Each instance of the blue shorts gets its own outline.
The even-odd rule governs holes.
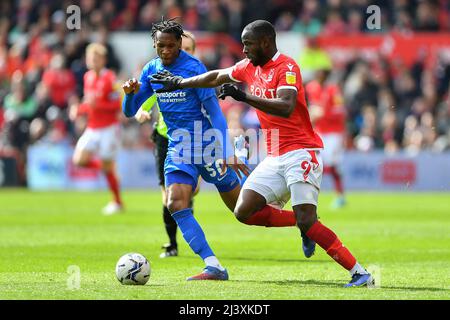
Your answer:
[[[176,164],[171,161],[170,157],[166,158],[164,171],[165,177],[165,186],[166,188],[172,184],[177,183],[191,185],[193,190],[196,190],[199,175],[207,182],[215,185],[219,192],[227,192],[232,190],[240,184],[238,177],[234,170],[228,167],[223,175],[219,174],[221,173],[220,160],[218,160],[214,163],[210,165],[206,164],[190,164],[182,163]]]

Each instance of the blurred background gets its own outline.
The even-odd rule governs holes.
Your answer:
[[[69,120],[68,109],[82,100],[85,47],[92,42],[101,42],[108,47],[108,64],[118,75],[117,91],[121,91],[121,83],[130,77],[138,77],[143,65],[155,56],[150,35],[152,23],[177,16],[185,29],[193,32],[197,39],[197,55],[209,69],[228,67],[243,58],[240,34],[246,24],[257,19],[265,19],[273,23],[277,31],[278,49],[298,61],[305,84],[312,80],[316,71],[324,60],[332,62],[330,79],[340,86],[347,114],[344,163],[342,167],[345,187],[349,190],[421,190],[450,191],[450,0],[382,1],[346,0],[116,0],[53,1],[49,0],[7,0],[0,2],[0,186],[22,186],[36,190],[69,189],[88,190],[106,187],[105,181],[98,172],[74,167],[70,161],[74,145],[86,126],[82,118],[74,123]],[[159,188],[152,150],[154,146],[150,139],[153,128],[151,123],[139,124],[133,119],[122,118],[122,148],[118,161],[122,185],[126,188]],[[231,129],[258,128],[259,124],[254,110],[230,98],[220,103]],[[79,28],[70,28],[68,22],[74,16],[66,9],[72,5],[79,6],[81,15]],[[371,4],[380,9],[379,24],[375,28],[368,22],[373,12],[366,12]],[[323,188],[331,188],[331,182],[325,179]]]

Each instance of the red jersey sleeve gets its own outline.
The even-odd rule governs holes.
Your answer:
[[[277,85],[276,90],[283,89],[293,89],[299,92],[301,91],[302,81],[300,70],[297,64],[294,61],[288,60],[280,66],[277,70]]]
[[[245,78],[246,71],[249,61],[248,59],[243,59],[237,63],[232,67],[230,69],[229,75],[232,80],[238,82],[244,82],[246,77]]]

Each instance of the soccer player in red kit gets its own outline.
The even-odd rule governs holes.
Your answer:
[[[245,26],[241,38],[244,46],[243,51],[247,58],[228,69],[215,70],[187,79],[177,76],[158,73],[151,82],[164,86],[156,92],[172,91],[184,88],[213,87],[222,85],[219,98],[230,96],[239,101],[245,102],[256,108],[262,128],[267,130],[267,144],[268,156],[257,166],[244,183],[233,214],[242,222],[252,218],[253,213],[267,204],[276,203],[283,205],[290,197],[301,233],[324,249],[332,258],[350,272],[352,279],[345,287],[362,286],[372,282],[372,277],[356,260],[350,252],[342,243],[335,233],[318,221],[317,212],[317,204],[322,172],[321,150],[323,146],[320,137],[313,131],[306,104],[299,67],[293,59],[278,52],[276,45],[276,35],[272,24],[263,20],[257,20]],[[241,91],[232,82],[246,82],[251,94]]]
[[[86,63],[89,70],[84,76],[84,97],[82,103],[77,107],[71,110],[71,117],[73,121],[76,116],[83,114],[87,115],[88,120],[86,129],[78,141],[73,156],[73,162],[75,165],[102,170],[105,174],[108,186],[113,195],[113,200],[103,210],[104,215],[109,215],[121,212],[123,210],[123,206],[120,194],[120,188],[115,159],[119,146],[120,141],[119,134],[120,130],[119,117],[121,110],[120,94],[114,90],[115,76],[114,72],[105,68],[107,56],[107,50],[102,44],[92,43],[86,48]]]
[[[306,95],[308,99],[310,117],[315,129],[322,139],[324,144],[324,148],[322,155],[324,166],[324,174],[330,174],[334,181],[335,189],[338,196],[332,204],[332,208],[339,208],[345,205],[346,201],[344,196],[344,192],[340,167],[342,160],[342,156],[344,149],[344,138],[346,127],[346,112],[341,91],[338,85],[333,83],[327,83],[327,79],[330,73],[330,66],[325,66],[316,72],[316,79],[308,83],[305,87]]]

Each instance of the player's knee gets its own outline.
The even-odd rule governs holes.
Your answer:
[[[233,212],[237,220],[243,223],[245,223],[251,215],[252,211],[251,212],[250,207],[241,204],[237,204]]]
[[[80,166],[79,161],[79,159],[77,157],[73,156],[72,159],[72,163],[77,166]]]
[[[175,199],[171,199],[169,198],[167,202],[167,207],[170,213],[172,214],[179,211],[183,209],[181,205],[181,201]]]
[[[91,158],[91,154],[83,150],[75,150],[72,159],[73,164],[77,166],[86,166],[89,162]]]
[[[188,208],[188,202],[181,198],[177,198],[169,197],[167,200],[167,207],[172,215],[174,213],[185,209]]]
[[[306,233],[317,220],[317,214],[315,208],[314,208],[307,206],[300,206],[299,208],[295,208],[296,217],[297,221],[297,225],[300,229],[302,231]]]
[[[75,154],[74,155],[72,158],[72,163],[77,166],[84,166],[86,163],[86,161],[83,161],[83,157],[79,156],[81,155]]]
[[[112,171],[113,171],[114,167],[114,162],[109,160],[102,160],[101,164],[101,168],[103,172],[108,173]]]

